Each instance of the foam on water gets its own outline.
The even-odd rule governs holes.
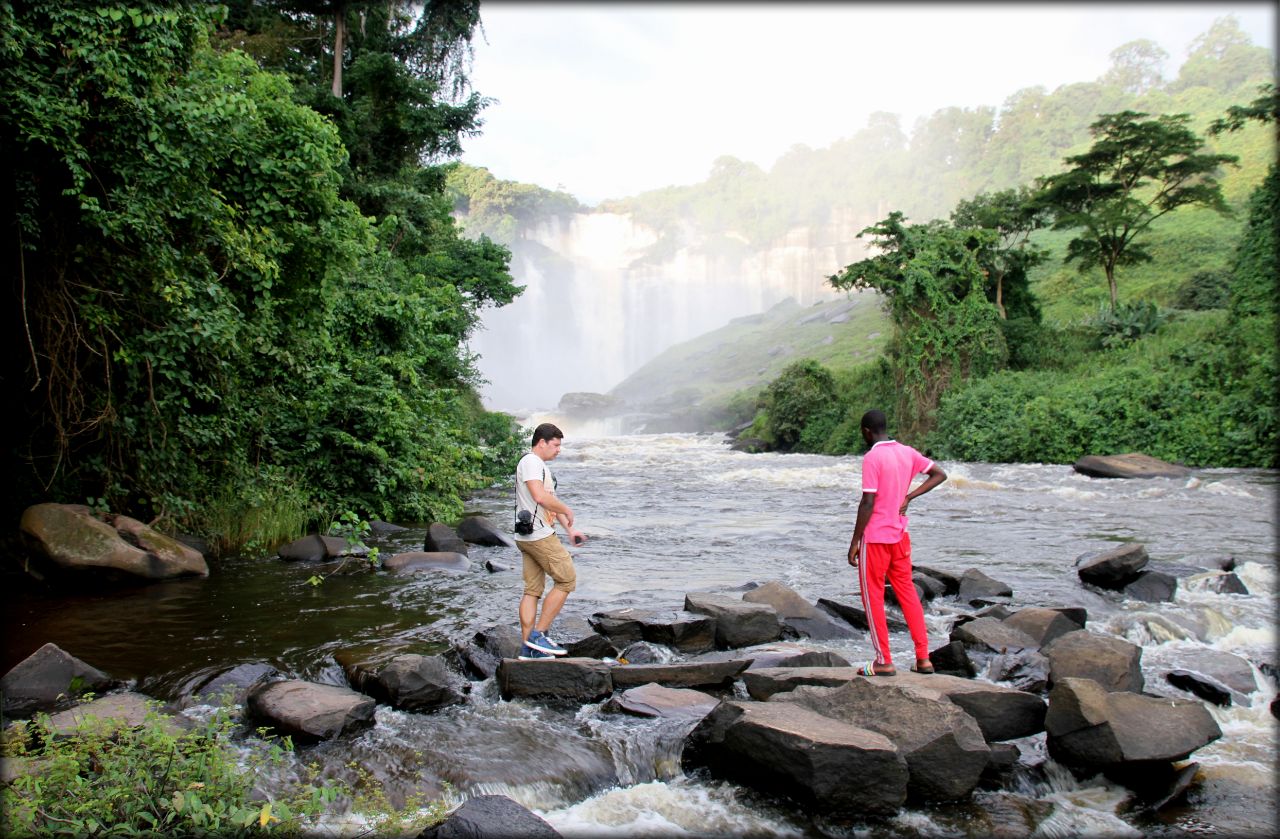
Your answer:
[[[805,835],[797,826],[780,821],[777,813],[759,813],[737,801],[732,789],[724,785],[704,785],[682,778],[671,782],[655,781],[622,788],[611,788],[569,807],[535,811],[565,837],[633,837],[651,836],[734,837],[740,836],[799,837]]]

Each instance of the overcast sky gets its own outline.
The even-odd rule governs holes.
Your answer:
[[[1150,38],[1170,54],[1166,77],[1175,75],[1192,41],[1220,17],[1233,14],[1255,43],[1276,50],[1274,3],[997,4],[747,3],[551,3],[484,0],[471,77],[475,91],[498,100],[485,111],[483,135],[467,141],[463,161],[487,168],[498,178],[564,189],[588,204],[666,186],[704,181],[715,158],[727,154],[769,168],[794,144],[820,148],[860,130],[874,111],[898,113],[908,134],[917,118],[949,106],[999,106],[1013,92],[1038,84],[1050,91],[1063,84],[1097,79],[1110,65],[1109,52],[1130,40]]]

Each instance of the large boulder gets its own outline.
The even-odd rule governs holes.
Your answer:
[[[161,711],[162,702],[137,692],[125,691],[96,698],[91,701],[51,715],[49,719],[50,731],[60,735],[70,735],[86,724],[111,731],[140,728],[144,724],[149,713],[156,713],[161,718],[161,726],[171,734],[180,735],[184,729],[173,717]]]
[[[609,665],[597,659],[566,657],[549,659],[524,661],[517,659],[504,659],[499,666],[496,676],[502,697],[507,700],[516,697],[574,701],[580,703],[596,702],[610,694],[613,688]]]
[[[98,579],[113,581],[163,580],[187,576],[208,576],[208,566],[199,552],[129,517],[112,516],[115,526],[94,517],[87,506],[44,503],[31,506],[24,511],[20,523],[21,536],[31,552],[61,572],[71,574],[87,573]]]
[[[769,605],[774,609],[783,625],[795,635],[823,640],[852,638],[856,635],[847,622],[834,620],[828,613],[815,607],[797,592],[778,581],[770,581],[742,595],[742,601]]]
[[[993,653],[1000,654],[1030,649],[1035,650],[1040,646],[1035,639],[1005,621],[989,617],[982,617],[967,622],[952,630],[949,640],[960,642],[971,651],[982,653]]]
[[[1088,771],[1112,768],[1119,764],[1141,764],[1182,760],[1198,749],[1220,738],[1221,729],[1203,704],[1197,701],[1152,697],[1125,691],[1110,691],[1090,679],[1066,678],[1056,683],[1050,693],[1046,725],[1049,753],[1056,760],[1074,769]]]
[[[910,773],[908,791],[910,797],[921,800],[957,800],[968,796],[976,786],[989,761],[990,751],[975,720],[940,693],[921,686],[879,685],[865,678],[852,680],[836,688],[803,687],[776,696],[774,701],[793,702],[832,719],[882,734],[892,742],[906,762]]]
[[[311,742],[329,739],[373,725],[376,704],[374,699],[345,687],[313,683],[299,680],[288,680],[260,684],[249,691],[246,706],[250,716],[271,726],[279,733],[293,737],[295,742]]]
[[[1191,474],[1191,470],[1184,466],[1169,463],[1141,453],[1127,453],[1115,455],[1084,455],[1073,464],[1073,468],[1077,473],[1096,478],[1185,478]]]
[[[410,573],[436,571],[466,572],[470,569],[470,561],[465,554],[454,552],[425,552],[414,551],[397,553],[382,560],[382,569],[397,573]]]
[[[406,653],[398,654],[380,661],[349,651],[339,651],[335,656],[352,687],[382,703],[402,710],[414,712],[427,712],[463,702],[463,697],[457,679],[446,665],[443,657]]]
[[[469,515],[463,517],[456,528],[457,536],[469,543],[493,547],[517,547],[514,539],[502,530],[490,519],[482,515]]]
[[[1044,646],[1064,634],[1083,629],[1082,625],[1071,619],[1060,610],[1041,607],[1027,607],[1018,610],[1003,620],[1005,624],[1018,630],[1033,639],[1037,646]]]
[[[1122,591],[1125,597],[1135,600],[1147,602],[1173,602],[1178,585],[1178,579],[1172,575],[1161,571],[1143,570],[1132,580],[1123,587]]]
[[[686,595],[684,610],[714,617],[716,624],[716,645],[721,648],[736,648],[765,643],[779,639],[781,632],[781,625],[776,610],[768,605],[749,602],[723,595],[698,593],[690,593]]]
[[[524,839],[558,839],[562,835],[543,819],[506,796],[498,795],[481,795],[467,800],[440,823],[427,828],[418,834],[417,839],[508,839],[515,836]]]
[[[112,686],[112,681],[107,674],[69,654],[53,643],[46,643],[13,667],[0,680],[0,691],[3,695],[3,713],[6,718],[29,716],[38,711],[51,711],[69,704],[78,696],[86,692],[100,693]]]
[[[468,551],[467,543],[461,538],[453,528],[443,523],[436,522],[429,525],[424,540],[423,552],[450,552],[466,555]]]
[[[1149,557],[1144,546],[1140,544],[1127,544],[1116,548],[1098,552],[1092,552],[1080,555],[1075,562],[1078,576],[1083,582],[1106,589],[1119,590],[1137,577],[1139,573],[1149,562]]]
[[[1124,640],[1087,631],[1064,634],[1040,650],[1049,660],[1051,685],[1067,678],[1080,678],[1089,679],[1101,685],[1107,690],[1140,693],[1144,685],[1141,663],[1142,648]]]
[[[1216,682],[1232,692],[1236,701],[1245,705],[1249,704],[1248,696],[1259,689],[1254,671],[1248,660],[1226,651],[1200,647],[1180,651],[1179,659],[1185,670]]]
[[[701,720],[718,705],[720,700],[703,692],[686,688],[669,688],[651,682],[615,693],[603,706],[603,710],[610,712],[624,712],[639,716],[667,719]]]
[[[263,662],[250,662],[237,665],[227,670],[215,673],[195,682],[188,695],[184,697],[183,704],[188,706],[198,700],[205,703],[216,704],[228,698],[235,703],[242,705],[246,702],[249,690],[260,683],[280,675],[276,668]]]
[[[741,677],[749,695],[754,699],[766,700],[776,695],[807,685],[837,687],[857,678],[871,679],[875,686],[898,685],[933,690],[944,695],[974,718],[988,742],[1009,740],[1032,735],[1044,730],[1045,702],[1040,696],[993,683],[938,674],[927,675],[900,670],[893,676],[864,677],[853,667],[798,667],[794,668],[765,668],[742,672]]]
[[[791,796],[812,812],[842,818],[863,818],[869,815],[891,815],[906,801],[909,772],[905,761],[889,739],[883,735],[824,716],[793,702],[724,701],[695,727],[687,739],[682,761],[687,768],[705,766],[715,775],[749,786],[766,794]]]
[[[748,667],[750,661],[746,659],[715,662],[705,661],[659,664],[631,664],[614,666],[610,671],[615,689],[640,685],[650,682],[673,687],[726,687],[732,684],[733,680]]]

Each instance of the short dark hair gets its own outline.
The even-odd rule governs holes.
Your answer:
[[[865,412],[861,419],[861,427],[866,429],[874,433],[885,433],[887,429],[887,420],[885,415],[881,410],[875,409]]]
[[[531,446],[536,446],[541,441],[546,440],[563,439],[564,435],[562,431],[556,426],[550,423],[542,423],[536,427],[533,433]]]

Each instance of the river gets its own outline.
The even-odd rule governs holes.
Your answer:
[[[739,786],[680,771],[681,728],[670,723],[606,714],[596,705],[561,710],[522,700],[502,702],[491,680],[476,684],[464,705],[425,716],[380,707],[372,730],[300,751],[335,773],[354,759],[384,783],[394,801],[415,790],[458,798],[488,792],[503,792],[538,813],[566,836],[809,836],[1161,835],[1272,835],[1277,819],[1276,720],[1267,709],[1277,684],[1259,671],[1251,706],[1210,707],[1224,737],[1193,755],[1203,769],[1185,804],[1156,815],[1129,808],[1125,791],[1098,778],[1078,782],[1049,762],[1006,790],[977,792],[970,804],[907,808],[895,819],[859,825],[835,825]],[[1085,478],[1063,465],[944,463],[950,481],[912,505],[912,538],[916,562],[959,574],[973,567],[1013,586],[1015,606],[1085,606],[1090,629],[1141,644],[1148,693],[1186,697],[1163,679],[1190,652],[1206,646],[1262,662],[1277,662],[1275,517],[1278,476],[1271,471],[1204,469],[1187,479],[1113,481]],[[158,699],[177,699],[205,677],[244,662],[266,662],[295,677],[344,685],[334,652],[345,647],[387,643],[436,654],[492,623],[513,623],[521,586],[518,570],[487,573],[486,559],[519,569],[516,549],[471,547],[472,571],[398,576],[379,571],[334,575],[317,587],[306,582],[317,568],[254,556],[213,560],[208,579],[167,582],[126,590],[65,596],[4,594],[5,670],[47,640]],[[750,582],[781,581],[809,598],[855,599],[855,577],[844,560],[856,504],[860,457],[736,453],[717,434],[571,436],[552,468],[589,541],[575,551],[579,583],[563,614],[581,617],[622,605],[678,609],[688,591],[730,591]],[[1174,603],[1144,604],[1085,590],[1072,567],[1077,556],[1125,542],[1145,543],[1155,568],[1166,562],[1212,568],[1230,556],[1250,595],[1219,595],[1194,583],[1181,585]],[[926,608],[932,647],[944,643],[955,615],[967,611],[951,598]],[[510,489],[478,493],[468,506],[505,524],[511,515]],[[383,553],[422,549],[423,525],[374,541]],[[870,644],[858,640],[807,643],[859,662],[871,657]],[[1045,762],[1043,735],[1018,742],[1029,763]],[[353,834],[361,825],[334,818],[324,829]],[[909,656],[908,638],[894,635],[895,655]],[[1201,626],[1201,639],[1178,629]]]

